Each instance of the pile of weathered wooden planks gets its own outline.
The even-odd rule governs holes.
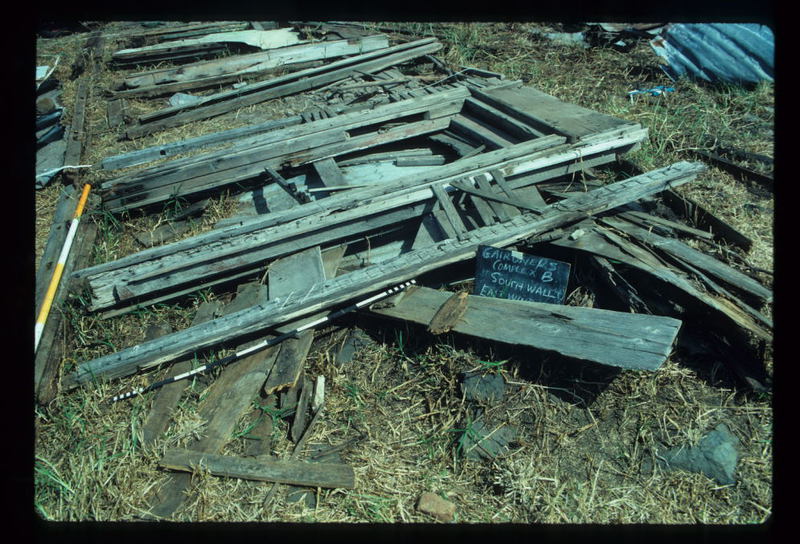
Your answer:
[[[118,380],[139,372],[178,377],[190,371],[193,356],[224,346],[240,350],[320,320],[357,300],[409,280],[427,278],[473,260],[482,245],[567,253],[577,266],[587,266],[618,303],[614,309],[509,300],[436,289],[424,284],[406,289],[388,302],[363,309],[372,319],[392,319],[427,325],[431,334],[455,333],[544,351],[620,369],[656,371],[672,353],[687,321],[723,337],[732,350],[728,361],[745,383],[761,388],[767,380],[751,367],[735,362],[744,336],[772,341],[772,322],[763,310],[773,300],[770,288],[699,247],[724,255],[724,243],[748,250],[752,241],[673,189],[704,173],[701,163],[680,162],[644,173],[620,158],[647,138],[646,127],[565,102],[517,82],[475,73],[430,77],[408,76],[397,65],[423,59],[441,65],[431,54],[442,46],[433,38],[389,46],[387,38],[338,29],[340,39],[300,43],[127,75],[109,100],[109,124],[130,139],[294,93],[316,90],[317,107],[289,116],[106,157],[100,165],[111,175],[97,187],[105,213],[149,213],[177,198],[186,206],[165,229],[140,241],[151,248],[108,262],[85,266],[96,228],[82,235],[63,290],[81,290],[85,311],[109,318],[211,288],[236,292],[230,304],[203,303],[188,329],[148,334],[143,342],[77,365],[59,383],[65,391],[99,380]],[[317,463],[296,460],[324,406],[324,377],[307,374],[305,362],[316,337],[312,328],[224,367],[200,403],[199,414],[207,423],[201,437],[184,449],[167,451],[159,465],[176,472],[152,497],[147,518],[173,518],[193,485],[189,472],[201,465],[216,475],[300,486],[353,488],[354,470],[334,458],[336,447],[319,453]],[[170,26],[136,35],[148,45],[116,53],[114,62],[150,63],[167,54],[173,63],[203,57],[226,39],[251,39],[272,25],[231,22]],[[297,68],[310,61],[322,64],[206,96],[190,105],[167,108],[140,117],[127,127],[119,116],[125,96],[153,97],[178,91],[227,85],[246,76],[262,77],[277,65]],[[290,438],[295,444],[291,458],[278,461],[269,455],[272,419],[261,413],[243,456],[221,455],[239,421],[256,400],[264,408],[291,414]],[[225,190],[236,190],[244,213],[221,220],[213,230],[170,243],[160,242],[187,229],[179,221],[202,212],[206,199]],[[163,435],[186,387],[177,381],[157,390],[143,428],[143,441],[149,445]],[[45,403],[55,395],[58,349],[36,354],[36,399]],[[612,163],[629,172],[618,181],[602,183],[591,175],[594,168]],[[64,229],[55,227],[36,283],[39,289]],[[74,191],[67,190],[58,208],[56,227],[74,205]],[[674,214],[655,213],[659,205]]]

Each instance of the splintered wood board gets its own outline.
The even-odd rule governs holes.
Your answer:
[[[488,88],[483,90],[473,90],[473,94],[498,109],[514,116],[514,110],[533,125],[537,129],[549,133],[556,133],[566,136],[569,141],[575,141],[585,136],[629,124],[629,122],[564,101],[528,86],[519,87]]]
[[[451,326],[451,331],[509,344],[522,345],[555,352],[571,357],[627,369],[646,370],[657,370],[668,358],[681,324],[679,320],[667,317],[525,301],[517,301],[468,295],[466,309],[461,318]],[[390,308],[373,309],[372,313],[428,325],[444,303],[451,297],[452,293],[422,287],[409,291],[398,304]]]

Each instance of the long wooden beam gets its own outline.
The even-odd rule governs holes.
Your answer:
[[[328,280],[302,298],[261,303],[248,309],[80,364],[77,370],[64,379],[63,386],[74,387],[100,378],[111,379],[126,376],[139,370],[174,361],[177,357],[207,349],[221,343],[262,331],[308,314],[345,303],[356,297],[414,278],[423,273],[474,257],[479,245],[507,246],[532,236],[578,221],[587,216],[611,209],[690,181],[706,169],[702,164],[679,162],[667,167],[593,190],[548,206],[540,216],[522,214],[504,223],[479,228],[467,233],[460,239],[449,239]]]
[[[464,315],[451,326],[453,332],[514,345],[522,345],[559,353],[566,356],[627,369],[646,370],[657,370],[669,356],[681,322],[674,318],[590,308],[524,301],[517,301],[468,295]],[[439,310],[453,294],[424,287],[410,287],[398,303],[392,307],[372,308],[371,313],[426,325],[430,323]]]
[[[303,70],[237,89],[212,95],[194,104],[163,109],[139,118],[139,125],[129,128],[126,132],[126,136],[131,139],[143,136],[163,129],[182,125],[186,123],[209,118],[271,99],[319,87],[345,78],[357,73],[372,73],[402,62],[434,52],[441,48],[441,44],[433,40],[420,40],[414,42],[338,61],[319,68]]]

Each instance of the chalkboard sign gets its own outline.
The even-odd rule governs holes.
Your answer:
[[[563,304],[569,278],[570,265],[564,262],[489,246],[479,246],[476,258],[476,269],[474,294],[489,297]]]

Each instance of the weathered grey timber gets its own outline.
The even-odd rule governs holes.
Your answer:
[[[353,489],[355,485],[355,473],[350,465],[289,460],[250,459],[239,457],[217,455],[184,449],[171,449],[163,456],[159,463],[162,467],[175,470],[192,472],[197,468],[208,471],[213,475],[313,487]]]
[[[78,226],[72,249],[67,257],[62,277],[55,294],[52,305],[34,360],[34,384],[37,401],[44,406],[56,397],[58,382],[58,373],[62,363],[65,328],[65,316],[61,309],[62,304],[73,287],[70,282],[65,280],[76,269],[80,269],[90,262],[94,243],[97,233],[97,225],[90,221],[81,221]]]
[[[667,167],[597,189],[543,208],[542,215],[522,214],[504,223],[473,229],[460,239],[449,239],[328,280],[301,301],[271,301],[204,324],[80,364],[75,372],[66,377],[63,386],[72,387],[90,381],[93,377],[111,379],[132,374],[138,370],[172,361],[177,357],[209,348],[221,342],[266,329],[326,308],[330,308],[446,265],[473,257],[479,245],[506,246],[580,220],[584,217],[614,208],[687,182],[706,169],[702,164],[679,162]]]
[[[288,142],[261,147],[251,152],[231,155],[227,158],[214,161],[214,165],[219,164],[222,171],[214,171],[185,180],[176,181],[169,174],[152,180],[148,183],[135,183],[113,188],[104,194],[104,207],[110,211],[117,212],[163,202],[177,196],[185,197],[242,181],[251,180],[263,173],[266,168],[295,167],[329,157],[435,132],[447,126],[447,118],[410,123],[386,130],[349,138],[340,130],[323,135],[330,141],[322,142],[317,138],[310,138],[306,144],[310,148],[287,152],[277,156],[268,155],[296,146],[298,142]],[[224,168],[237,163],[233,168]],[[269,147],[269,153],[263,147]]]
[[[567,137],[569,142],[573,142],[586,136],[625,124],[621,119],[604,114],[570,103],[565,102],[531,87],[525,86],[513,87],[509,86],[501,88],[471,89],[473,96],[479,100],[506,114],[525,122],[544,134],[560,134]]]
[[[470,98],[465,101],[465,110],[473,116],[482,119],[491,126],[495,126],[502,129],[509,134],[521,140],[544,136],[544,132],[537,130],[529,125],[519,121],[512,116],[508,115],[484,102],[475,98]]]
[[[169,384],[159,389],[156,393],[149,413],[142,426],[142,444],[150,445],[165,432],[169,424],[173,412],[177,407],[180,399],[189,382],[184,380]],[[191,324],[196,325],[212,319],[220,315],[221,305],[220,301],[211,301],[201,304]],[[169,368],[168,377],[191,370],[191,360],[184,360],[176,363]],[[158,336],[166,333],[162,332]]]
[[[616,215],[645,228],[658,227],[664,227],[671,231],[678,231],[686,234],[690,234],[701,239],[711,240],[715,237],[710,232],[690,227],[682,223],[665,219],[655,215],[634,210],[624,211]]]
[[[452,325],[451,330],[455,332],[514,345],[522,345],[559,353],[566,356],[627,369],[656,371],[669,356],[682,322],[674,318],[554,304],[501,299],[469,295],[463,316]],[[452,293],[421,287],[411,287],[398,304],[389,308],[371,309],[372,313],[422,324],[430,324],[438,309],[451,297]]]
[[[493,179],[488,171],[499,170],[507,176],[550,168],[554,164],[576,160],[597,150],[604,152],[618,145],[630,145],[639,135],[612,141],[574,147],[554,145],[563,140],[554,136],[542,138],[440,167],[434,173],[395,180],[389,187],[354,189],[343,195],[333,195],[319,202],[313,202],[284,211],[244,220],[240,225],[223,228],[205,235],[145,251],[80,272],[92,291],[91,310],[106,308],[124,302],[141,304],[154,288],[162,298],[170,290],[205,277],[210,273],[235,272],[258,261],[286,254],[319,244],[332,243],[344,238],[416,217],[427,211],[425,201],[431,198],[430,184],[441,184],[465,175]],[[509,178],[509,187],[515,187],[515,180]],[[525,176],[526,181],[535,180],[536,176]]]
[[[197,156],[174,160],[164,164],[143,169],[102,183],[104,205],[109,211],[116,212],[162,201],[177,195],[183,196],[197,192],[254,178],[263,172],[266,167],[279,168],[287,164],[295,166],[374,146],[441,130],[447,126],[447,111],[454,114],[461,106],[467,90],[462,89],[436,94],[411,102],[389,104],[375,108],[350,113],[299,125],[293,122],[288,127],[265,131],[235,142],[234,147]],[[425,112],[446,106],[445,117],[428,119],[383,131],[377,131],[348,138],[347,132],[367,125],[388,121],[401,116]],[[175,145],[173,152],[181,152],[187,148],[183,145]],[[164,148],[153,150],[161,152]]]
[[[131,139],[149,134],[162,129],[181,125],[190,122],[209,118],[268,100],[322,86],[357,73],[373,73],[402,62],[434,52],[441,48],[441,44],[432,39],[420,40],[333,62],[321,67],[303,70],[229,91],[218,93],[189,106],[167,108],[139,118],[139,125],[131,127],[126,131],[126,136]]]
[[[62,248],[65,241],[71,220],[77,205],[79,195],[72,185],[67,185],[60,191],[47,241],[36,272],[35,281],[35,310],[37,316],[45,294],[51,279]]]
[[[664,237],[614,217],[602,218],[601,222],[619,230],[659,250],[683,260],[725,282],[759,299],[761,303],[767,303],[773,300],[773,292],[752,278],[725,264],[711,256],[692,248],[678,240]]]
[[[66,131],[64,137],[67,145],[64,157],[64,165],[79,165],[82,151],[85,146],[86,135],[84,129],[86,103],[88,99],[90,86],[89,78],[85,77],[79,81],[77,89],[72,117],[72,123]]]
[[[551,241],[555,245],[577,249],[619,261],[645,272],[666,283],[677,288],[688,296],[690,301],[695,301],[698,306],[705,309],[722,318],[724,322],[743,328],[768,341],[772,341],[771,323],[763,317],[747,308],[738,306],[724,298],[700,291],[685,277],[657,260],[653,255],[641,248],[623,239],[607,229],[596,227],[574,241],[567,236]]]
[[[101,168],[108,170],[118,169],[143,164],[167,157],[187,152],[192,150],[230,142],[234,140],[299,124],[303,122],[301,115],[297,115],[276,120],[213,133],[197,137],[166,144],[161,144],[143,149],[104,158],[100,164]]]
[[[186,90],[206,88],[236,81],[244,74],[251,75],[265,72],[274,68],[294,65],[316,60],[329,59],[347,55],[360,54],[388,47],[388,39],[384,36],[370,36],[355,40],[340,40],[301,44],[249,54],[227,56],[223,59],[218,59],[185,64],[177,68],[166,68],[128,75],[121,83],[121,89],[113,93],[113,97],[145,96],[149,97],[160,96]]]
[[[104,188],[123,182],[142,179],[151,174],[163,175],[185,165],[195,166],[195,162],[225,157],[234,151],[241,151],[261,145],[273,144],[292,139],[313,136],[335,128],[341,131],[348,131],[368,125],[392,120],[404,116],[431,112],[435,109],[439,110],[439,118],[459,111],[469,93],[464,87],[441,91],[418,100],[408,100],[378,105],[365,105],[336,109],[341,114],[309,122],[303,122],[302,116],[295,116],[275,121],[271,121],[248,128],[235,129],[212,134],[205,137],[216,143],[246,137],[236,147],[213,153],[181,160],[174,160],[162,165],[141,170],[103,183]],[[200,139],[188,140],[200,143]],[[436,118],[430,114],[429,119]]]
[[[235,425],[251,404],[275,363],[282,346],[277,345],[256,352],[224,368],[201,402],[198,413],[207,423],[201,438],[190,445],[195,450],[206,453],[219,453],[226,443],[230,441]],[[184,502],[187,490],[191,487],[191,480],[188,474],[174,474],[157,493],[151,513],[157,518],[165,518],[171,516]],[[242,284],[237,292],[237,296],[223,309],[223,315],[228,315],[246,310],[261,299],[269,297],[267,287],[258,283]],[[238,346],[239,350],[260,340],[254,340],[249,343]],[[275,280],[276,288],[280,289],[281,278]]]
[[[206,56],[223,51],[232,44],[239,44],[264,49],[282,47],[300,43],[299,37],[290,28],[261,31],[255,30],[244,30],[221,32],[215,32],[194,38],[185,38],[147,46],[119,50],[112,54],[112,62],[119,65],[146,63],[174,60],[190,57]]]
[[[513,137],[503,133],[499,130],[486,123],[463,114],[458,114],[453,117],[450,124],[450,130],[457,134],[461,134],[478,144],[485,144],[488,149],[495,149],[509,146],[518,143],[519,139]]]

